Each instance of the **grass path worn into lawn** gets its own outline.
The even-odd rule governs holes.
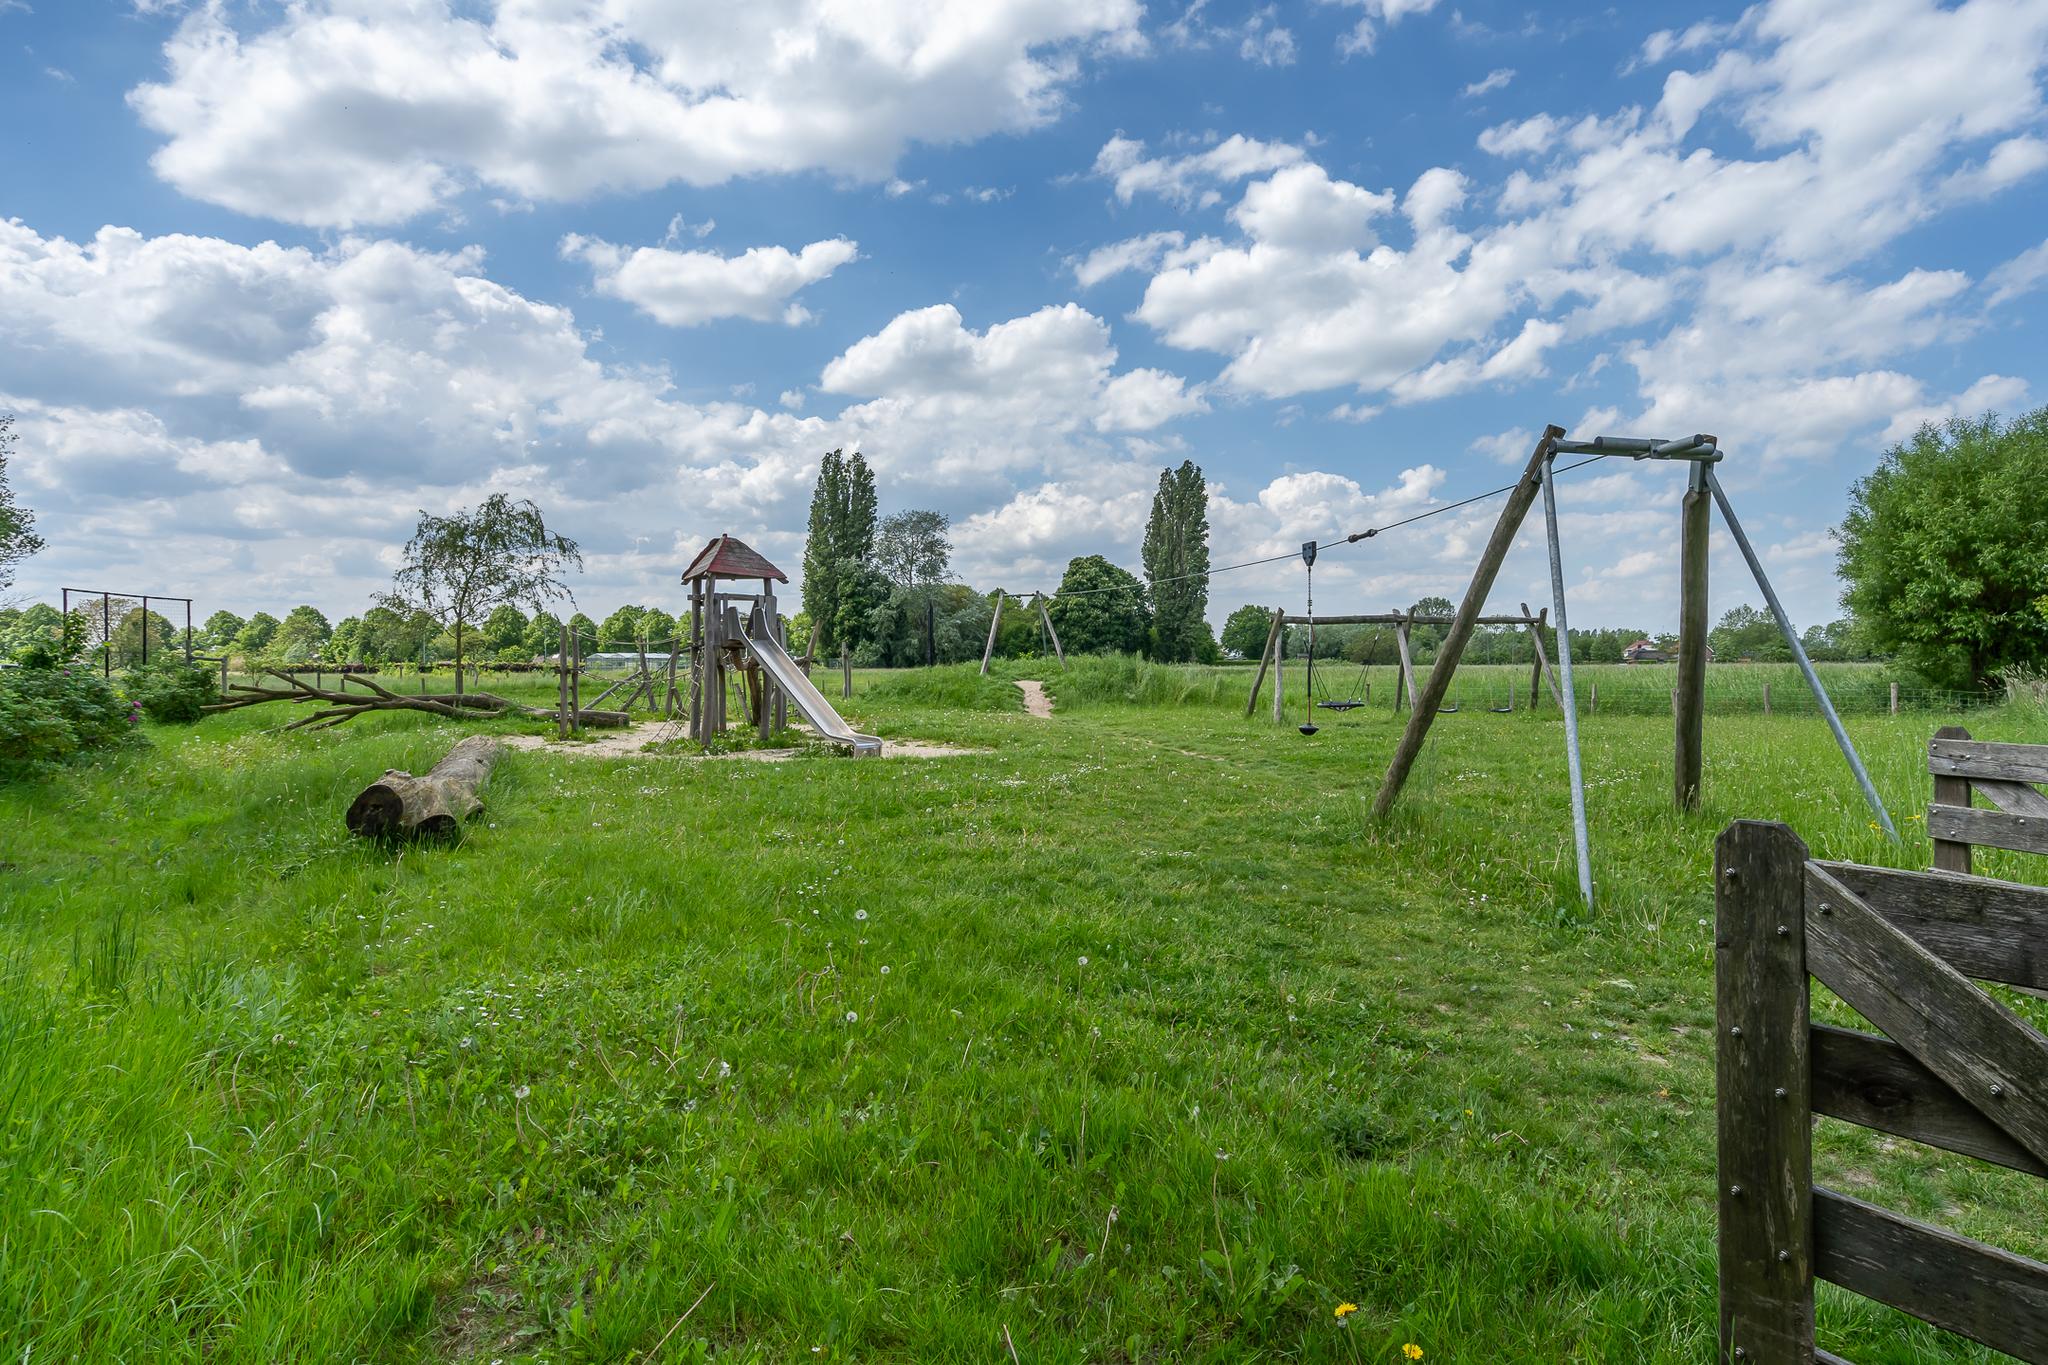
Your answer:
[[[1822,856],[1926,867],[1919,823],[1896,848],[1874,831],[1823,727],[1810,716],[1710,718],[1706,812],[1685,820],[1669,811],[1669,718],[1597,715],[1584,725],[1601,908],[1577,911],[1557,714],[1445,716],[1395,817],[1375,825],[1366,809],[1401,721],[1377,708],[1331,721],[1313,741],[1219,705],[1124,705],[1114,673],[1086,661],[1067,676],[1032,665],[1059,703],[1052,723],[1026,715],[1013,668],[864,678],[847,712],[858,728],[985,751],[930,761],[707,764],[507,755],[461,845],[393,853],[346,838],[339,813],[377,771],[430,766],[458,731],[411,717],[366,717],[332,733],[276,735],[258,712],[221,717],[46,787],[1,789],[0,1355],[135,1360],[993,1360],[1124,1360],[1399,1360],[1410,1342],[1434,1361],[1699,1361],[1714,1325],[1710,847],[1730,818],[1786,818]],[[2034,1255],[2048,1254],[2039,1183],[1860,1130],[1823,1124],[1816,1165],[1829,1182]],[[1863,1363],[1992,1358],[1876,1306],[1826,1294],[1822,1339]],[[1895,815],[1925,808],[1927,715],[1850,722]],[[1969,717],[1980,737],[2048,741],[2039,713],[2003,709]],[[2042,880],[2019,856],[1990,858],[1993,873]]]

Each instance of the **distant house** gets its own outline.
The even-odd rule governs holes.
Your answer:
[[[1626,664],[1672,662],[1676,657],[1676,650],[1667,651],[1659,648],[1646,637],[1631,643],[1622,651],[1622,662]],[[1706,659],[1710,662],[1715,659],[1715,654],[1710,644],[1706,649]]]

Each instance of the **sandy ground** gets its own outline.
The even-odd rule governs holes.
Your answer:
[[[1050,718],[1053,714],[1051,700],[1045,691],[1042,682],[1035,680],[1019,680],[1014,684],[1023,692],[1028,714],[1040,718]]]
[[[667,723],[640,724],[623,730],[591,731],[592,738],[564,743],[535,735],[505,735],[504,742],[513,748],[579,758],[668,759],[686,761],[742,761],[777,762],[790,760],[803,751],[795,748],[753,749],[715,755],[702,755],[686,752],[649,752],[644,746],[660,738],[681,735],[679,726],[673,736]],[[884,741],[882,759],[934,758],[975,754],[988,751],[935,743],[889,739]]]

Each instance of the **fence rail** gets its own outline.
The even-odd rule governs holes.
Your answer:
[[[1716,1029],[1721,1361],[1728,1365],[1841,1361],[1814,1342],[1814,1281],[1821,1278],[2026,1361],[2048,1362],[2048,1266],[1813,1184],[1810,1119],[1825,1115],[2038,1176],[2048,1176],[2048,1039],[1975,984],[1972,977],[2037,988],[2048,986],[2048,889],[1942,872],[1919,873],[1814,861],[1797,835],[1783,824],[1741,820],[1716,842]],[[1882,1032],[1877,1034],[1810,1023],[1809,979],[1820,981]]]

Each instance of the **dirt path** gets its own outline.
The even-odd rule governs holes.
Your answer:
[[[532,734],[508,735],[503,738],[508,746],[523,750],[544,752],[577,758],[671,759],[686,761],[737,761],[780,762],[793,758],[803,751],[795,748],[750,749],[715,755],[704,755],[686,751],[650,752],[644,747],[671,729],[666,723],[641,724],[621,730],[594,732],[591,739],[562,743]],[[934,758],[987,752],[982,750],[918,741],[889,739],[884,742],[881,758]]]
[[[1028,714],[1038,718],[1051,718],[1053,714],[1052,703],[1041,682],[1037,680],[1018,680],[1014,683],[1023,693]]]

